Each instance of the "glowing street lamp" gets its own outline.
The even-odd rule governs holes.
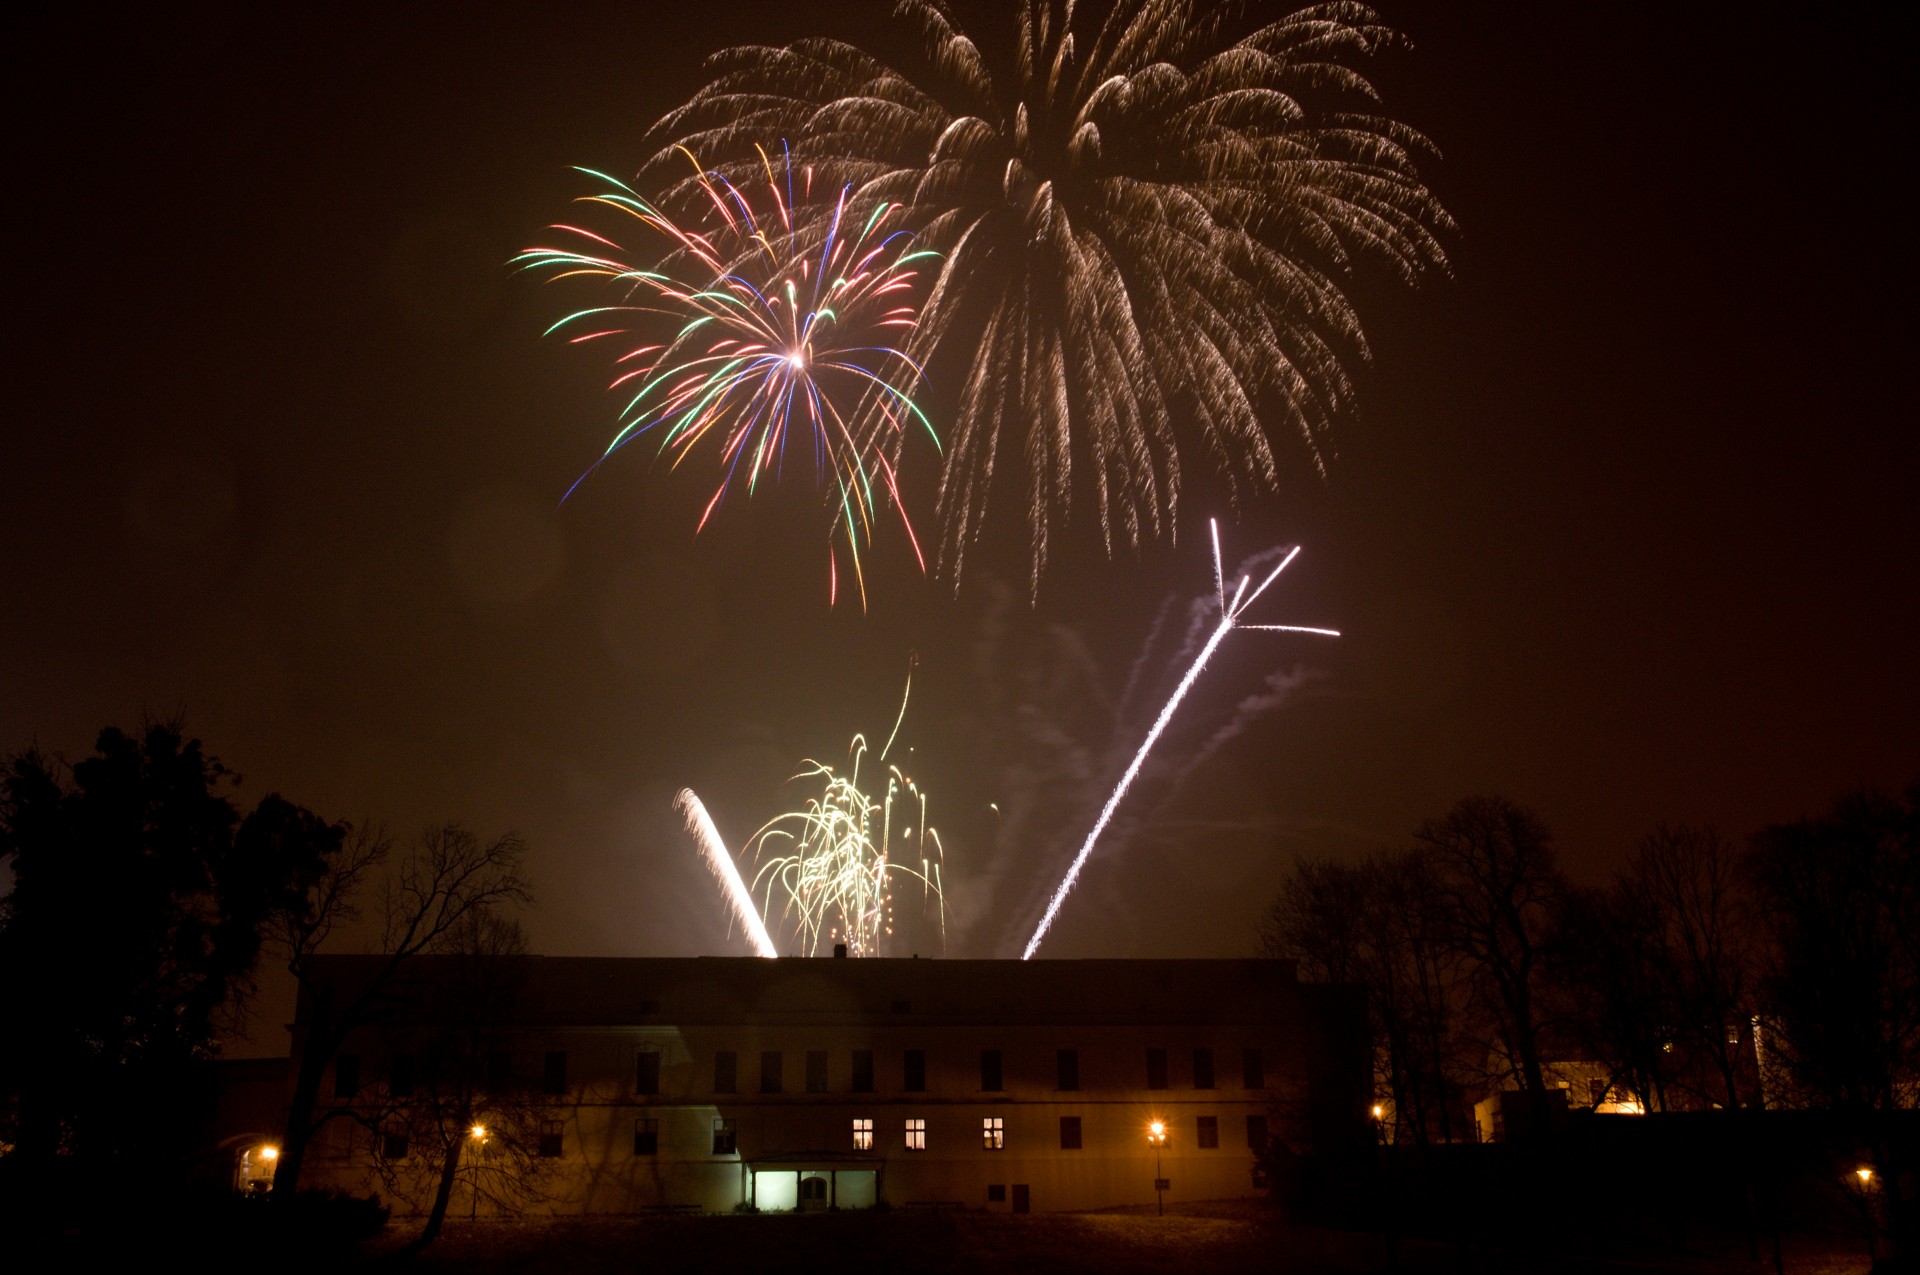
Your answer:
[[[279,1150],[277,1146],[269,1144],[263,1146],[258,1149],[259,1158],[269,1163],[276,1161],[279,1155]]]
[[[1156,1208],[1157,1215],[1164,1216],[1164,1192],[1168,1186],[1168,1180],[1162,1176],[1161,1155],[1167,1141],[1167,1129],[1165,1121],[1155,1117],[1147,1126],[1147,1141],[1155,1148],[1155,1174]]]
[[[483,1123],[476,1122],[469,1128],[469,1137],[475,1145],[476,1157],[483,1157],[489,1131]],[[477,1217],[477,1205],[479,1189],[479,1180],[480,1162],[477,1158],[470,1194],[470,1222]]]

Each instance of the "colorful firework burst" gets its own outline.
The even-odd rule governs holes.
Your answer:
[[[840,571],[832,540],[843,539],[864,607],[867,592],[860,557],[882,506],[894,508],[924,571],[924,558],[900,498],[895,462],[905,435],[916,426],[940,442],[911,394],[923,379],[917,363],[897,344],[917,321],[913,293],[920,265],[937,254],[914,248],[897,204],[866,202],[857,217],[849,210],[849,189],[819,199],[811,168],[774,164],[763,149],[752,174],[707,171],[682,147],[696,174],[684,188],[701,220],[677,219],[618,179],[583,168],[604,187],[579,201],[621,214],[607,231],[556,224],[577,246],[528,248],[514,263],[559,278],[602,279],[620,292],[618,303],[578,309],[549,328],[577,343],[607,340],[619,348],[612,388],[628,393],[619,429],[594,467],[651,431],[674,467],[709,444],[716,452],[721,477],[698,522],[703,528],[729,491],[779,476],[792,450],[810,454],[816,472],[826,476],[833,516],[829,545],[830,597],[837,599]]]

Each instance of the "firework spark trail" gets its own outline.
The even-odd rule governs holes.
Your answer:
[[[760,957],[776,958],[778,954],[747,889],[702,802],[690,788],[683,788],[676,796],[674,805],[682,814],[709,868],[720,884],[734,915]]]
[[[1219,621],[1155,721],[1101,811],[1023,952],[1022,960],[1032,959],[1096,844],[1156,742],[1207,663],[1228,633],[1237,628],[1339,637],[1338,630],[1293,625],[1241,625],[1237,621],[1301,552],[1297,545],[1249,595],[1250,576],[1242,575],[1229,601],[1222,576],[1217,523],[1212,524],[1217,594],[1221,611]]]

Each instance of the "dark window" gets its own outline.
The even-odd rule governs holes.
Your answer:
[[[734,1122],[729,1119],[715,1118],[713,1122],[712,1155],[731,1155],[737,1152],[737,1140]]]
[[[984,1091],[1003,1091],[1002,1055],[1000,1050],[982,1050],[980,1056],[980,1088]]]
[[[409,1153],[409,1139],[404,1131],[387,1131],[382,1137],[382,1156],[389,1160],[405,1160]]]
[[[660,1069],[660,1052],[652,1050],[644,1050],[637,1053],[636,1070],[636,1093],[644,1095],[655,1095],[659,1093]]]
[[[1260,1048],[1247,1048],[1244,1052],[1243,1064],[1244,1070],[1244,1087],[1248,1089],[1260,1089],[1265,1087],[1263,1058]]]
[[[853,1050],[852,1055],[852,1076],[851,1091],[861,1093],[869,1093],[874,1091],[873,1050]]]
[[[733,1051],[717,1051],[715,1057],[713,1090],[717,1093],[731,1094],[736,1092],[737,1084],[737,1054]]]
[[[1168,1089],[1167,1051],[1163,1049],[1150,1049],[1146,1051],[1147,1085],[1149,1089]]]
[[[389,1084],[389,1093],[396,1097],[409,1097],[416,1091],[415,1057],[409,1053],[400,1053],[393,1056],[390,1063]]]
[[[904,1051],[903,1080],[902,1089],[908,1091],[922,1091],[926,1090],[925,1051],[916,1049]]]
[[[634,1141],[634,1156],[653,1156],[658,1154],[658,1118],[639,1118],[635,1120]]]
[[[1218,1149],[1219,1141],[1217,1116],[1199,1116],[1197,1120],[1197,1146],[1202,1149]]]
[[[567,1051],[547,1051],[544,1058],[543,1075],[543,1093],[550,1095],[561,1095],[567,1092]]]
[[[1060,1120],[1060,1148],[1077,1150],[1082,1148],[1082,1133],[1081,1116],[1062,1116]]]
[[[1213,1051],[1209,1048],[1196,1048],[1193,1052],[1193,1088],[1198,1089],[1211,1089],[1215,1088]]]
[[[356,1054],[344,1053],[337,1056],[335,1070],[335,1097],[351,1098],[357,1094],[360,1084],[360,1056]]]
[[[1079,1080],[1078,1055],[1076,1049],[1060,1049],[1057,1055],[1058,1079],[1057,1088],[1064,1091],[1079,1090]]]
[[[511,1077],[511,1058],[508,1052],[495,1050],[487,1053],[487,1079],[489,1087],[496,1090],[506,1088]]]
[[[780,1093],[782,1089],[782,1055],[780,1051],[762,1051],[759,1090],[763,1093]]]
[[[991,1203],[1004,1203],[1006,1199],[1006,1188],[1004,1184],[987,1185],[987,1201]]]
[[[542,1121],[538,1142],[538,1155],[543,1158],[559,1158],[563,1151],[563,1123],[557,1120]]]
[[[825,1093],[828,1087],[828,1055],[826,1050],[808,1051],[806,1058],[806,1090],[810,1093]]]
[[[1246,1117],[1247,1139],[1249,1148],[1257,1154],[1264,1153],[1267,1148],[1269,1139],[1266,1115],[1250,1115]]]

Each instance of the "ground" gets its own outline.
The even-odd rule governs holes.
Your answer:
[[[1137,1210],[1019,1216],[980,1212],[923,1213],[912,1211],[799,1215],[553,1219],[469,1222],[450,1218],[445,1232],[415,1263],[424,1273],[443,1270],[498,1275],[554,1271],[577,1275],[665,1271],[750,1270],[761,1273],[859,1270],[911,1272],[1150,1273],[1265,1271],[1326,1275],[1393,1270],[1518,1275],[1522,1272],[1671,1272],[1675,1275],[1761,1275],[1772,1263],[1748,1260],[1744,1240],[1694,1238],[1685,1251],[1615,1253],[1605,1257],[1412,1241],[1401,1241],[1392,1267],[1383,1238],[1290,1224],[1267,1205],[1224,1204],[1171,1208],[1164,1217]],[[1864,1251],[1854,1254],[1839,1240],[1790,1244],[1785,1265],[1791,1275],[1854,1275],[1867,1269]],[[397,1220],[379,1246],[391,1251],[411,1234],[407,1221]]]

